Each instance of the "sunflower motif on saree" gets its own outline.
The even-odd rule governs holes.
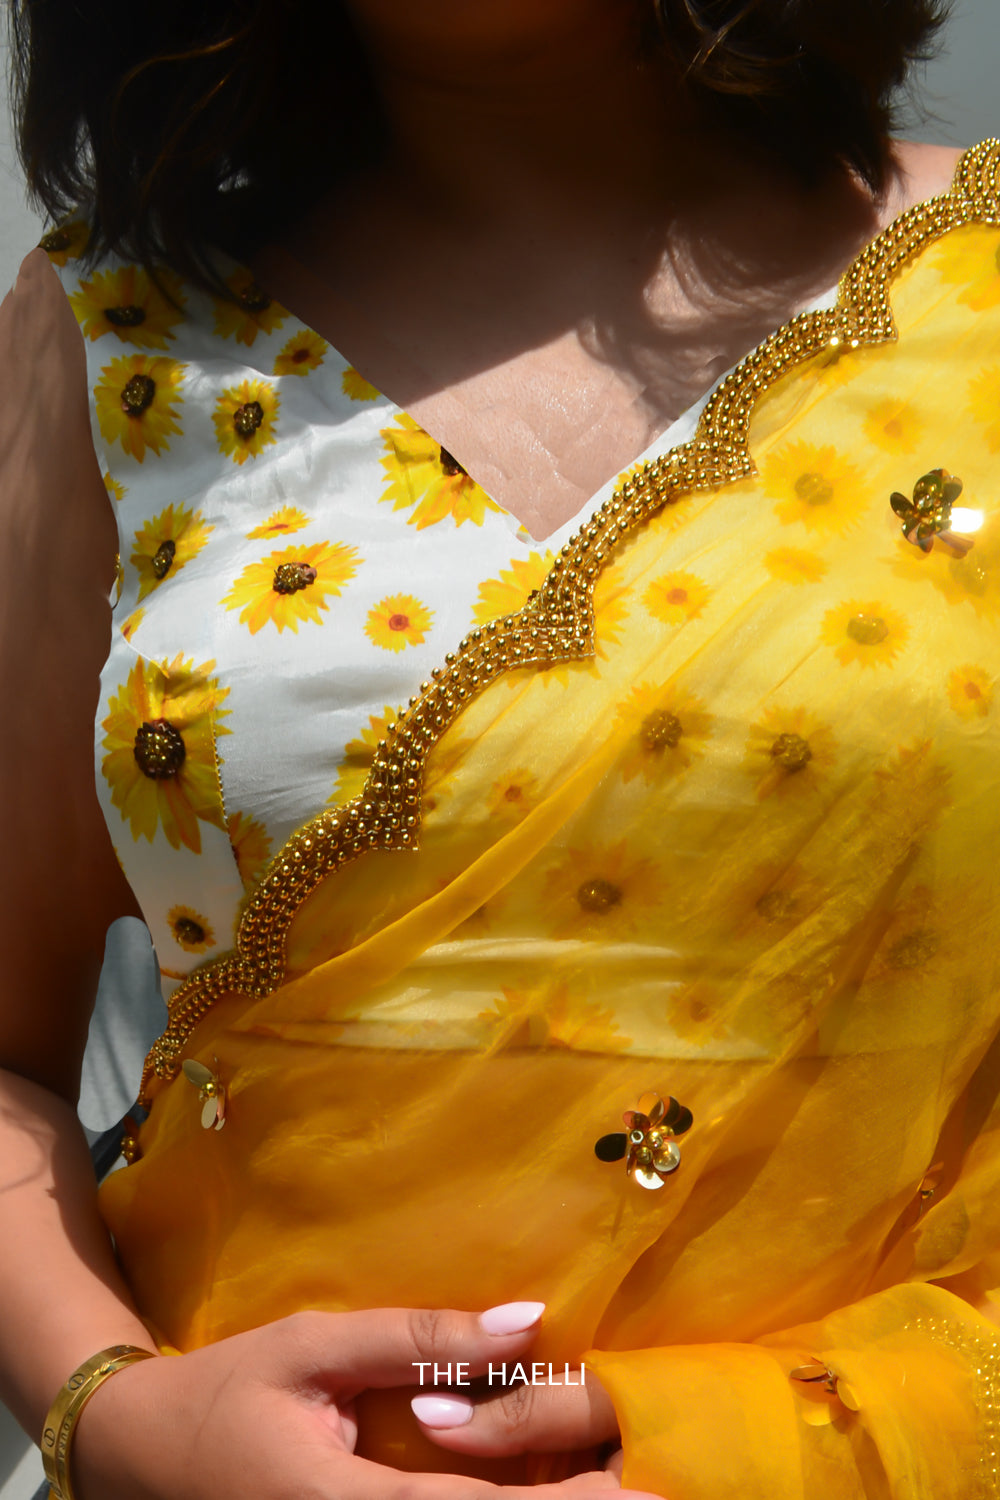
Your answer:
[[[170,438],[182,432],[177,409],[182,399],[178,390],[186,369],[184,364],[163,356],[149,356],[140,354],[116,358],[101,369],[101,377],[94,391],[95,408],[101,433],[108,445],[120,444],[124,451],[140,463],[144,461],[147,449],[158,455],[170,446]]]
[[[618,769],[625,783],[640,775],[648,783],[663,778],[679,775],[704,753],[705,743],[712,733],[713,719],[700,699],[676,686],[663,687],[642,683],[633,687],[628,699],[616,708],[617,721],[633,731],[618,763]]]
[[[303,328],[299,333],[292,335],[276,358],[273,370],[275,376],[297,375],[303,378],[321,365],[325,357],[329,347],[325,340],[311,330]]]
[[[255,888],[272,855],[272,840],[263,824],[242,811],[230,815],[227,820],[227,831],[240,878],[247,892]]]
[[[78,291],[70,294],[70,303],[84,336],[92,341],[112,332],[121,341],[139,348],[165,350],[174,336],[173,327],[184,320],[182,282],[176,274],[165,268],[158,270],[156,282],[143,267],[128,265],[111,270],[95,272],[88,280],[80,280]]]
[[[963,287],[957,299],[978,313],[1000,305],[1000,239],[995,228],[985,225],[965,226],[960,240],[956,235],[948,246],[931,252],[937,270],[946,283]]]
[[[986,717],[991,712],[994,695],[994,677],[982,666],[971,664],[956,668],[949,676],[947,687],[948,698],[953,711],[961,718],[969,720]]]
[[[700,616],[712,598],[712,589],[695,575],[682,570],[676,570],[665,574],[651,582],[642,595],[642,604],[655,619],[666,625],[681,625]]]
[[[609,845],[580,845],[562,850],[558,862],[549,868],[536,908],[543,924],[557,938],[617,938],[643,928],[665,898],[665,882],[655,862],[633,852],[625,839]]]
[[[750,726],[745,753],[745,765],[756,782],[756,794],[760,801],[774,794],[795,795],[814,789],[835,761],[836,743],[831,729],[808,708],[800,705],[785,708],[765,707],[759,720]]]
[[[1000,617],[1000,511],[993,511],[975,533],[975,546],[962,556],[932,555],[929,559],[914,547],[900,547],[893,562],[893,571],[897,577],[930,584],[953,606],[969,605],[981,619],[992,621]]]
[[[516,613],[542,587],[555,559],[551,550],[544,553],[533,551],[525,558],[512,558],[507,569],[501,569],[497,577],[485,580],[479,585],[477,602],[473,607],[473,622],[480,625]]]
[[[827,611],[821,624],[820,635],[824,643],[833,648],[835,656],[842,666],[859,665],[863,668],[892,665],[909,638],[909,625],[903,616],[880,600],[855,601],[851,600]]]
[[[625,1051],[631,1044],[631,1039],[621,1034],[613,1011],[573,991],[567,981],[560,979],[529,988],[502,987],[501,996],[493,1002],[493,1008],[479,1013],[478,1019],[488,1024],[492,1031],[502,1030],[505,1046],[545,1047],[597,1053],[603,1055]]]
[[[139,577],[138,599],[140,603],[169,577],[173,576],[201,551],[214,528],[206,523],[200,511],[192,511],[183,505],[171,503],[157,515],[149,519],[135,534],[135,545],[130,560]]]
[[[344,758],[339,769],[335,787],[327,801],[327,806],[339,806],[360,794],[371,769],[377,747],[386,737],[390,727],[398,716],[399,711],[386,704],[382,715],[370,715],[368,727],[362,729],[358,737],[347,742],[344,749]]]
[[[212,675],[214,660],[198,665],[180,655],[165,663],[138,661],[109,703],[110,711],[104,722],[102,773],[110,788],[112,801],[128,824],[135,841],[143,837],[152,842],[159,828],[175,850],[183,846],[201,853],[200,821],[225,828],[216,762],[216,737],[229,732],[219,721],[230,712],[221,706],[228,693]]]
[[[501,508],[487,495],[453,456],[419,427],[411,417],[401,413],[395,426],[381,430],[386,452],[380,462],[386,472],[381,500],[391,502],[394,510],[413,508],[406,522],[421,530],[451,517],[457,528],[467,521],[481,527],[487,510],[499,512]]]
[[[836,447],[795,440],[769,453],[760,466],[764,490],[773,501],[776,514],[784,524],[802,523],[809,531],[829,536],[842,534],[857,523],[868,502],[868,496],[861,473],[838,453]]]
[[[338,596],[356,572],[361,560],[357,549],[345,543],[320,542],[304,546],[289,546],[245,567],[221,602],[228,610],[241,609],[239,620],[254,634],[272,624],[280,634],[286,628],[297,634],[300,622],[322,623],[324,613],[328,610],[327,595]]]
[[[167,924],[175,940],[181,948],[188,952],[199,954],[207,952],[216,945],[215,934],[207,918],[193,908],[179,903],[167,912]]]
[[[220,338],[232,338],[248,347],[253,345],[259,333],[269,334],[282,325],[290,315],[287,309],[270,297],[257,283],[251,271],[245,267],[239,267],[226,278],[225,284],[232,294],[231,298],[213,298],[215,316],[213,332]]]
[[[770,550],[764,556],[764,565],[773,578],[796,586],[818,582],[827,574],[829,564],[818,554],[807,549],[784,547]]]
[[[280,399],[273,385],[266,380],[246,379],[237,386],[224,389],[217,400],[213,416],[218,449],[240,466],[249,458],[256,459],[265,447],[274,444]]]

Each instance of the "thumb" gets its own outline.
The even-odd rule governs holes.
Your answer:
[[[545,1305],[538,1302],[515,1302],[501,1305],[479,1314],[452,1310],[383,1308],[335,1314],[308,1312],[284,1320],[284,1352],[290,1376],[312,1375],[319,1383],[347,1398],[366,1388],[449,1385],[460,1386],[486,1371],[491,1361],[511,1356],[529,1346],[537,1331]]]

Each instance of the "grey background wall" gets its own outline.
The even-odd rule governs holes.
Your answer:
[[[969,144],[990,134],[1000,134],[1000,0],[957,0],[941,54],[914,78],[914,103],[907,108],[906,133],[914,138],[955,145]],[[7,116],[5,88],[7,53],[0,44],[0,297],[14,279],[21,259],[38,239],[43,228],[37,215],[27,206]],[[145,1048],[145,1030],[151,1025],[151,1036],[158,1028],[149,1010],[149,949],[140,929],[120,932],[106,974],[106,1003],[100,1007],[97,1020],[98,1042],[110,1015],[119,1014],[113,996],[127,987],[148,997],[144,1013],[137,1015],[133,1004],[128,1049],[135,1053],[137,1067]],[[27,1500],[41,1480],[40,1460],[6,1413],[0,1407],[0,1500]],[[124,1096],[130,1084],[101,1062],[102,1053],[99,1045],[88,1073],[89,1123],[98,1126],[111,1123],[129,1103]]]

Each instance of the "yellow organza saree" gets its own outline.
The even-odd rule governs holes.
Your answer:
[[[102,1201],[140,1307],[167,1342],[186,1349],[303,1307],[484,1306],[520,1297],[549,1304],[533,1359],[586,1363],[610,1390],[621,1418],[627,1483],[682,1500],[999,1496],[1000,1339],[984,1310],[1000,1277],[1000,704],[996,701],[1000,608],[1000,147],[967,153],[951,193],[905,215],[844,276],[836,309],[796,318],[746,360],[711,399],[694,441],[631,473],[520,613],[474,632],[390,731],[359,799],[303,828],[276,859],[243,918],[238,953],[183,985],[144,1082],[152,1113]],[[399,1466],[434,1466],[404,1403],[391,1393],[371,1402],[362,1431],[369,1454]],[[664,1118],[647,1095],[676,1099],[694,1118]]]

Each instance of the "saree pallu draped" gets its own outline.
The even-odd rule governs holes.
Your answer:
[[[520,613],[475,632],[388,733],[360,798],[306,826],[282,851],[245,911],[237,954],[194,975],[173,997],[171,1027],[151,1058],[136,1162],[107,1181],[101,1200],[139,1306],[166,1342],[184,1350],[304,1307],[442,1306],[472,1309],[532,1297],[549,1307],[532,1359],[585,1364],[610,1390],[622,1422],[626,1483],[678,1500],[779,1500],[999,1496],[1000,1339],[984,1310],[1000,1277],[1000,737],[995,689],[1000,639],[1000,239],[994,146],[967,154],[951,193],[904,216],[844,276],[837,308],[797,318],[742,363],[711,400],[694,441],[631,473]],[[682,1102],[695,1122],[678,1142],[682,1163],[653,1189],[593,1149],[649,1091]],[[951,525],[973,545],[914,546],[889,502],[938,469],[962,481]],[[367,1454],[400,1467],[445,1465],[392,1394],[369,1404],[361,1431]],[[199,1092],[179,1072],[181,1060],[198,1061],[225,1089],[225,1129],[203,1130]],[[813,1360],[829,1378],[807,1383],[789,1374]]]

